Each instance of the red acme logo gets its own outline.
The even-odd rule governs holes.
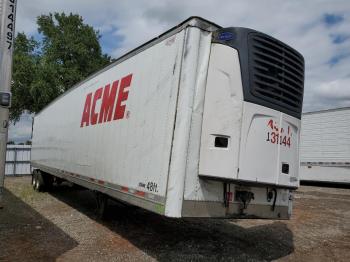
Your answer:
[[[101,87],[93,93],[92,92],[87,94],[86,98],[80,126],[81,127],[103,123],[108,121],[115,120],[123,119],[125,114],[125,104],[122,103],[127,100],[128,96],[128,92],[127,88],[131,86],[132,74],[130,74],[119,80],[115,80],[112,84],[108,84],[104,87]],[[102,99],[100,108],[99,112],[96,112],[96,102],[101,99]],[[117,94],[117,89],[118,91],[118,97]]]

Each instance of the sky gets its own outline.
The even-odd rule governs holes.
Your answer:
[[[17,7],[16,30],[39,38],[36,23],[36,17],[51,12],[77,13],[83,17],[84,22],[99,30],[102,37],[100,41],[103,51],[115,58],[153,38],[191,16],[199,16],[225,27],[235,26],[248,27],[268,34],[288,44],[304,55],[306,65],[305,88],[303,111],[307,112],[331,108],[350,106],[350,0],[334,0],[330,1],[316,0],[309,1],[295,0],[286,1],[278,0],[263,1],[255,0],[202,0],[198,1],[180,0],[140,0],[136,1],[88,0],[18,0]],[[9,133],[9,140],[24,141],[30,138],[31,124],[32,115],[24,114],[19,122],[14,126],[10,126]]]

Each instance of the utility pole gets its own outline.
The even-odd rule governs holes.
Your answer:
[[[5,168],[5,164],[7,141],[9,121],[9,109],[11,106],[11,91],[12,57],[15,34],[15,21],[17,0],[0,0],[0,208],[3,208],[3,194],[4,188]]]

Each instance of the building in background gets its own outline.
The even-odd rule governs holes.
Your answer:
[[[301,181],[312,181],[350,184],[350,107],[333,109],[307,113],[304,113],[302,117],[302,125],[300,151],[300,159],[301,163],[300,174]]]

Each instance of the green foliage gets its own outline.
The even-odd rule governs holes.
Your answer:
[[[12,92],[13,96],[11,112],[10,117],[13,120],[18,120],[22,112],[26,109],[32,110],[31,106],[28,107],[28,105],[32,105],[34,101],[31,95],[31,85],[35,79],[37,71],[39,60],[39,56],[35,52],[36,48],[38,47],[38,43],[32,38],[28,39],[25,34],[19,33],[15,39],[15,43],[13,61],[13,75]]]
[[[15,40],[15,45],[13,61],[13,87],[12,85],[13,99],[12,108],[10,114],[11,120],[17,121],[24,110],[28,110],[33,113],[38,112],[55,98],[88,76],[111,62],[111,58],[102,53],[101,47],[99,43],[100,35],[94,28],[84,23],[82,17],[75,14],[53,13],[55,14],[42,15],[37,18],[38,30],[42,38],[40,41],[36,41],[32,38],[28,38],[24,33],[19,33]]]

